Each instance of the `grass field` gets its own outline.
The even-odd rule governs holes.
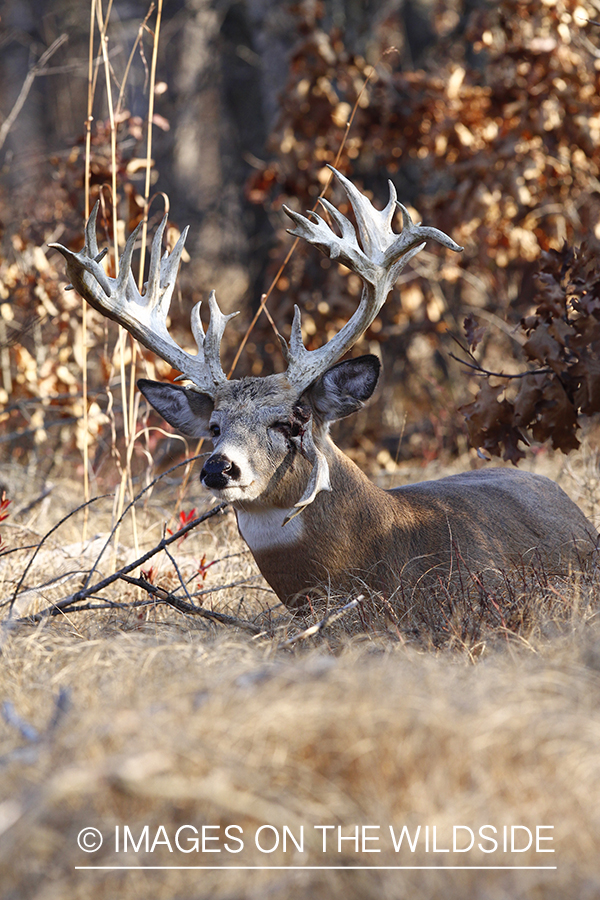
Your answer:
[[[142,898],[465,898],[597,898],[600,894],[600,633],[595,610],[596,584],[573,581],[555,590],[554,600],[528,598],[535,613],[518,635],[499,628],[462,643],[457,638],[438,649],[391,626],[364,630],[348,617],[327,624],[314,636],[301,635],[314,620],[293,621],[267,590],[227,513],[206,522],[154,564],[153,582],[171,590],[197,570],[201,559],[221,561],[206,569],[202,590],[237,585],[202,596],[204,606],[255,626],[253,631],[158,606],[132,607],[140,590],[119,582],[89,603],[110,599],[123,607],[73,612],[3,630],[0,743],[0,865],[3,899]],[[75,515],[45,541],[25,579],[20,614],[45,608],[76,589],[98,553],[111,524],[111,505],[94,504],[88,547],[82,546],[80,521]],[[77,503],[79,485],[64,480],[47,497],[3,530],[5,546],[33,545]],[[169,486],[159,485],[137,517],[141,549],[157,542],[169,517]],[[32,550],[0,557],[3,600],[9,598]],[[37,485],[16,468],[10,475],[23,507]],[[80,849],[77,836],[87,828],[99,829],[104,843],[95,853]],[[135,553],[124,525],[115,562],[120,566]],[[109,553],[98,563],[98,578],[114,565]],[[82,870],[89,865],[140,869]]]

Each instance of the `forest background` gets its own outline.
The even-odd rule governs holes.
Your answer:
[[[404,3],[168,3],[163,12],[153,93],[149,231],[168,207],[172,238],[190,224],[189,262],[182,268],[180,297],[171,314],[176,338],[189,342],[188,310],[214,288],[225,311],[241,310],[225,361],[226,368],[270,284],[267,308],[283,335],[289,332],[294,303],[300,303],[308,344],[317,346],[351,314],[359,294],[358,278],[300,246],[272,287],[290,245],[281,205],[311,208],[329,176],[325,165],[335,163],[382,204],[391,178],[401,199],[420,219],[448,231],[466,248],[460,259],[428,252],[420,257],[355,352],[372,349],[384,356],[385,380],[378,403],[344,427],[344,439],[361,465],[392,471],[398,460],[444,458],[466,449],[467,426],[456,408],[478,397],[465,411],[472,445],[518,462],[528,436],[567,450],[577,447],[580,417],[600,407],[597,308],[598,179],[600,124],[598,28],[593,5],[570,2],[409,2]],[[19,2],[5,7],[0,65],[3,105],[0,237],[2,455],[13,460],[32,460],[42,478],[90,446],[89,474],[111,480],[113,434],[124,412],[120,396],[108,397],[122,376],[113,356],[114,334],[91,312],[87,329],[87,423],[82,422],[82,309],[76,297],[64,294],[61,263],[45,246],[50,239],[80,247],[85,208],[100,195],[107,246],[122,249],[125,237],[144,215],[152,16],[144,3],[114,4],[107,20],[107,57],[112,89],[112,133],[100,54],[96,60],[92,114],[87,135],[89,11],[77,4]],[[261,314],[236,365],[235,374],[265,374],[282,365],[273,328]],[[84,193],[86,136],[90,136],[90,201]],[[535,374],[517,381],[486,378],[486,371]],[[115,139],[116,213],[112,212],[111,140]],[[52,55],[26,83],[37,60],[56,41]],[[18,115],[11,117],[25,84],[29,89]],[[457,341],[477,349],[477,360],[462,352]],[[463,356],[472,369],[457,365],[451,355]],[[587,304],[576,306],[584,284]],[[175,376],[158,363],[159,376]]]

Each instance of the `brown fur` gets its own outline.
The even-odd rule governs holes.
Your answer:
[[[336,591],[345,590],[360,579],[388,596],[397,595],[401,585],[409,594],[451,580],[460,570],[474,574],[486,573],[488,577],[517,565],[543,565],[545,572],[565,572],[581,563],[595,545],[598,536],[590,522],[557,484],[542,476],[509,469],[486,469],[384,491],[378,488],[327,438],[321,447],[329,463],[332,492],[321,492],[301,514],[305,533],[301,541],[285,549],[263,550],[254,554],[262,574],[287,606],[303,605],[308,594],[317,582]],[[290,507],[297,498],[299,474],[288,465],[284,474],[277,472],[277,490],[268,498],[272,506]]]

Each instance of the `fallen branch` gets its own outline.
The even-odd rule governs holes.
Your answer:
[[[288,648],[297,642],[308,638],[320,633],[326,626],[331,624],[341,618],[349,611],[356,608],[365,600],[365,596],[362,594],[342,607],[329,611],[322,620],[290,638],[278,645],[278,649]]]
[[[242,628],[254,634],[260,634],[264,629],[247,620],[243,620],[236,617],[210,610],[186,601],[158,586],[153,585],[143,579],[135,578],[124,574],[120,579],[138,587],[165,603],[179,611],[215,621],[221,624],[232,625]],[[231,584],[221,586],[216,590],[235,587],[245,584],[245,580]],[[197,594],[213,592],[214,589]]]
[[[157,602],[165,604],[183,613],[198,616],[221,624],[237,626],[256,635],[264,633],[264,629],[247,620],[210,610],[189,603],[161,588],[150,584],[142,579],[138,579],[128,576],[121,576],[122,580],[142,589],[151,595],[151,599],[136,600],[128,602],[107,600],[99,597],[97,603],[81,603],[60,610],[61,614],[71,614],[75,612],[119,609],[124,610],[138,609],[150,606],[156,606]],[[245,584],[241,581],[203,592],[208,593],[216,590],[227,589]],[[17,624],[29,624],[35,620],[35,615],[17,620]]]
[[[143,564],[173,542],[181,538],[191,530],[203,522],[221,512],[227,507],[227,503],[222,503],[189,522],[178,531],[168,537],[163,537],[157,545],[137,559],[111,575],[92,585],[87,584],[84,588],[55,603],[38,613],[23,618],[18,622],[38,622],[58,614],[104,589]],[[13,604],[16,598],[16,593],[11,602],[11,614]],[[147,590],[148,583],[144,581],[142,585]]]

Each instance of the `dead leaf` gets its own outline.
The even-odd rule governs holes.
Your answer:
[[[478,324],[475,318],[471,313],[463,320],[463,325],[466,337],[471,350],[474,351],[485,335],[486,327]]]

